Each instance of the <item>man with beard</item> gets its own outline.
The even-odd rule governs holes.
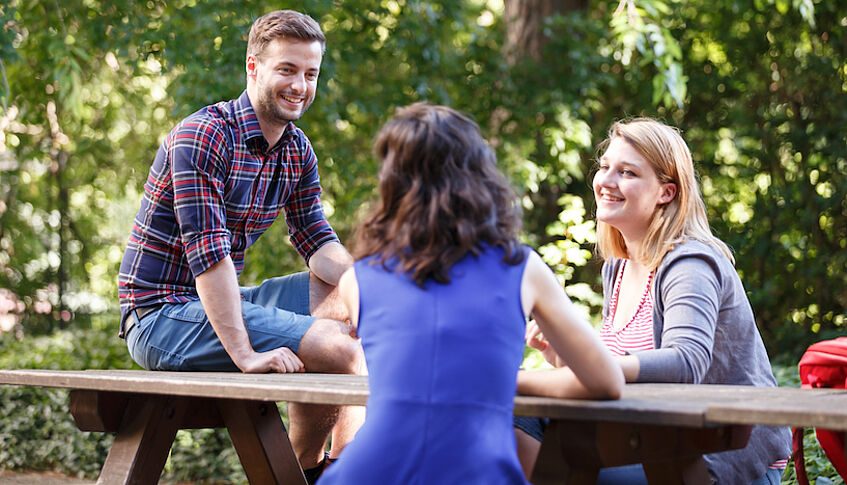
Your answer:
[[[256,20],[249,33],[246,60],[247,87],[239,98],[205,107],[177,124],[160,146],[147,178],[142,201],[120,266],[121,336],[126,339],[130,355],[140,365],[150,370],[361,373],[365,367],[359,344],[350,334],[349,319],[335,292],[339,277],[353,262],[327,221],[321,206],[317,159],[308,138],[292,123],[303,115],[314,100],[326,37],[312,18],[294,11],[275,11]],[[352,437],[363,418],[361,408],[336,408],[291,403],[289,436],[299,460],[311,482]],[[255,287],[239,287],[238,275],[243,267],[244,253],[284,210],[292,244],[304,259],[311,271],[270,279]],[[331,431],[333,436],[331,453],[323,452]]]

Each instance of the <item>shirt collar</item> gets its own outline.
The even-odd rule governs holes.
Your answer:
[[[253,154],[265,154],[269,151],[267,141],[264,137],[260,124],[251,103],[246,90],[235,101],[235,108],[236,120],[239,130],[243,133],[246,145]],[[272,151],[277,149],[289,141],[293,137],[294,126],[293,122],[288,122],[281,138]]]

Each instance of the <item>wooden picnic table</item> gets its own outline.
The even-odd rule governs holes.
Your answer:
[[[545,434],[538,460],[531,480],[533,484],[595,484],[598,468],[642,462],[649,484],[710,484],[710,479],[701,455],[742,448],[746,445],[753,425],[804,427],[818,427],[847,431],[847,391],[840,389],[761,388],[746,386],[671,384],[644,384],[626,384],[621,401],[591,401],[557,400],[548,408],[538,402],[544,398],[517,397],[515,414],[542,415],[554,416]]]
[[[280,401],[344,405],[364,405],[369,395],[366,376],[314,374],[263,374],[168,372],[112,370],[63,371],[47,370],[0,370],[0,384],[69,388],[71,412],[81,430],[118,433],[101,472],[99,483],[157,483],[177,430],[194,428],[227,427],[250,483],[305,483],[275,404]],[[515,414],[551,418],[532,481],[538,485],[550,483],[592,484],[600,467],[642,462],[650,484],[709,483],[702,454],[744,447],[753,424],[818,427],[847,431],[847,391],[830,389],[758,388],[739,386],[668,384],[626,384],[622,400],[600,401],[516,396]]]

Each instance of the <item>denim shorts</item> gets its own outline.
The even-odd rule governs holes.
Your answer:
[[[205,371],[238,371],[213,329],[199,300],[187,303],[165,304],[144,316],[129,329],[126,338],[129,352],[134,361],[144,368],[152,370]],[[316,318],[309,314],[309,272],[302,272],[263,281],[258,287],[241,287],[244,322],[253,348],[260,353],[284,346],[297,353],[301,339]]]
[[[513,416],[513,426],[525,432],[539,442],[543,440],[544,431],[549,423],[549,418],[543,418],[524,416]]]

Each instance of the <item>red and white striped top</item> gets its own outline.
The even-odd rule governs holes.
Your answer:
[[[614,289],[609,306],[609,311],[600,332],[600,338],[609,350],[616,355],[623,355],[639,351],[654,349],[653,336],[653,302],[651,288],[654,272],[650,273],[647,284],[635,313],[628,323],[618,331],[614,327],[614,318],[617,307],[623,273],[626,263],[624,259],[616,276]]]

